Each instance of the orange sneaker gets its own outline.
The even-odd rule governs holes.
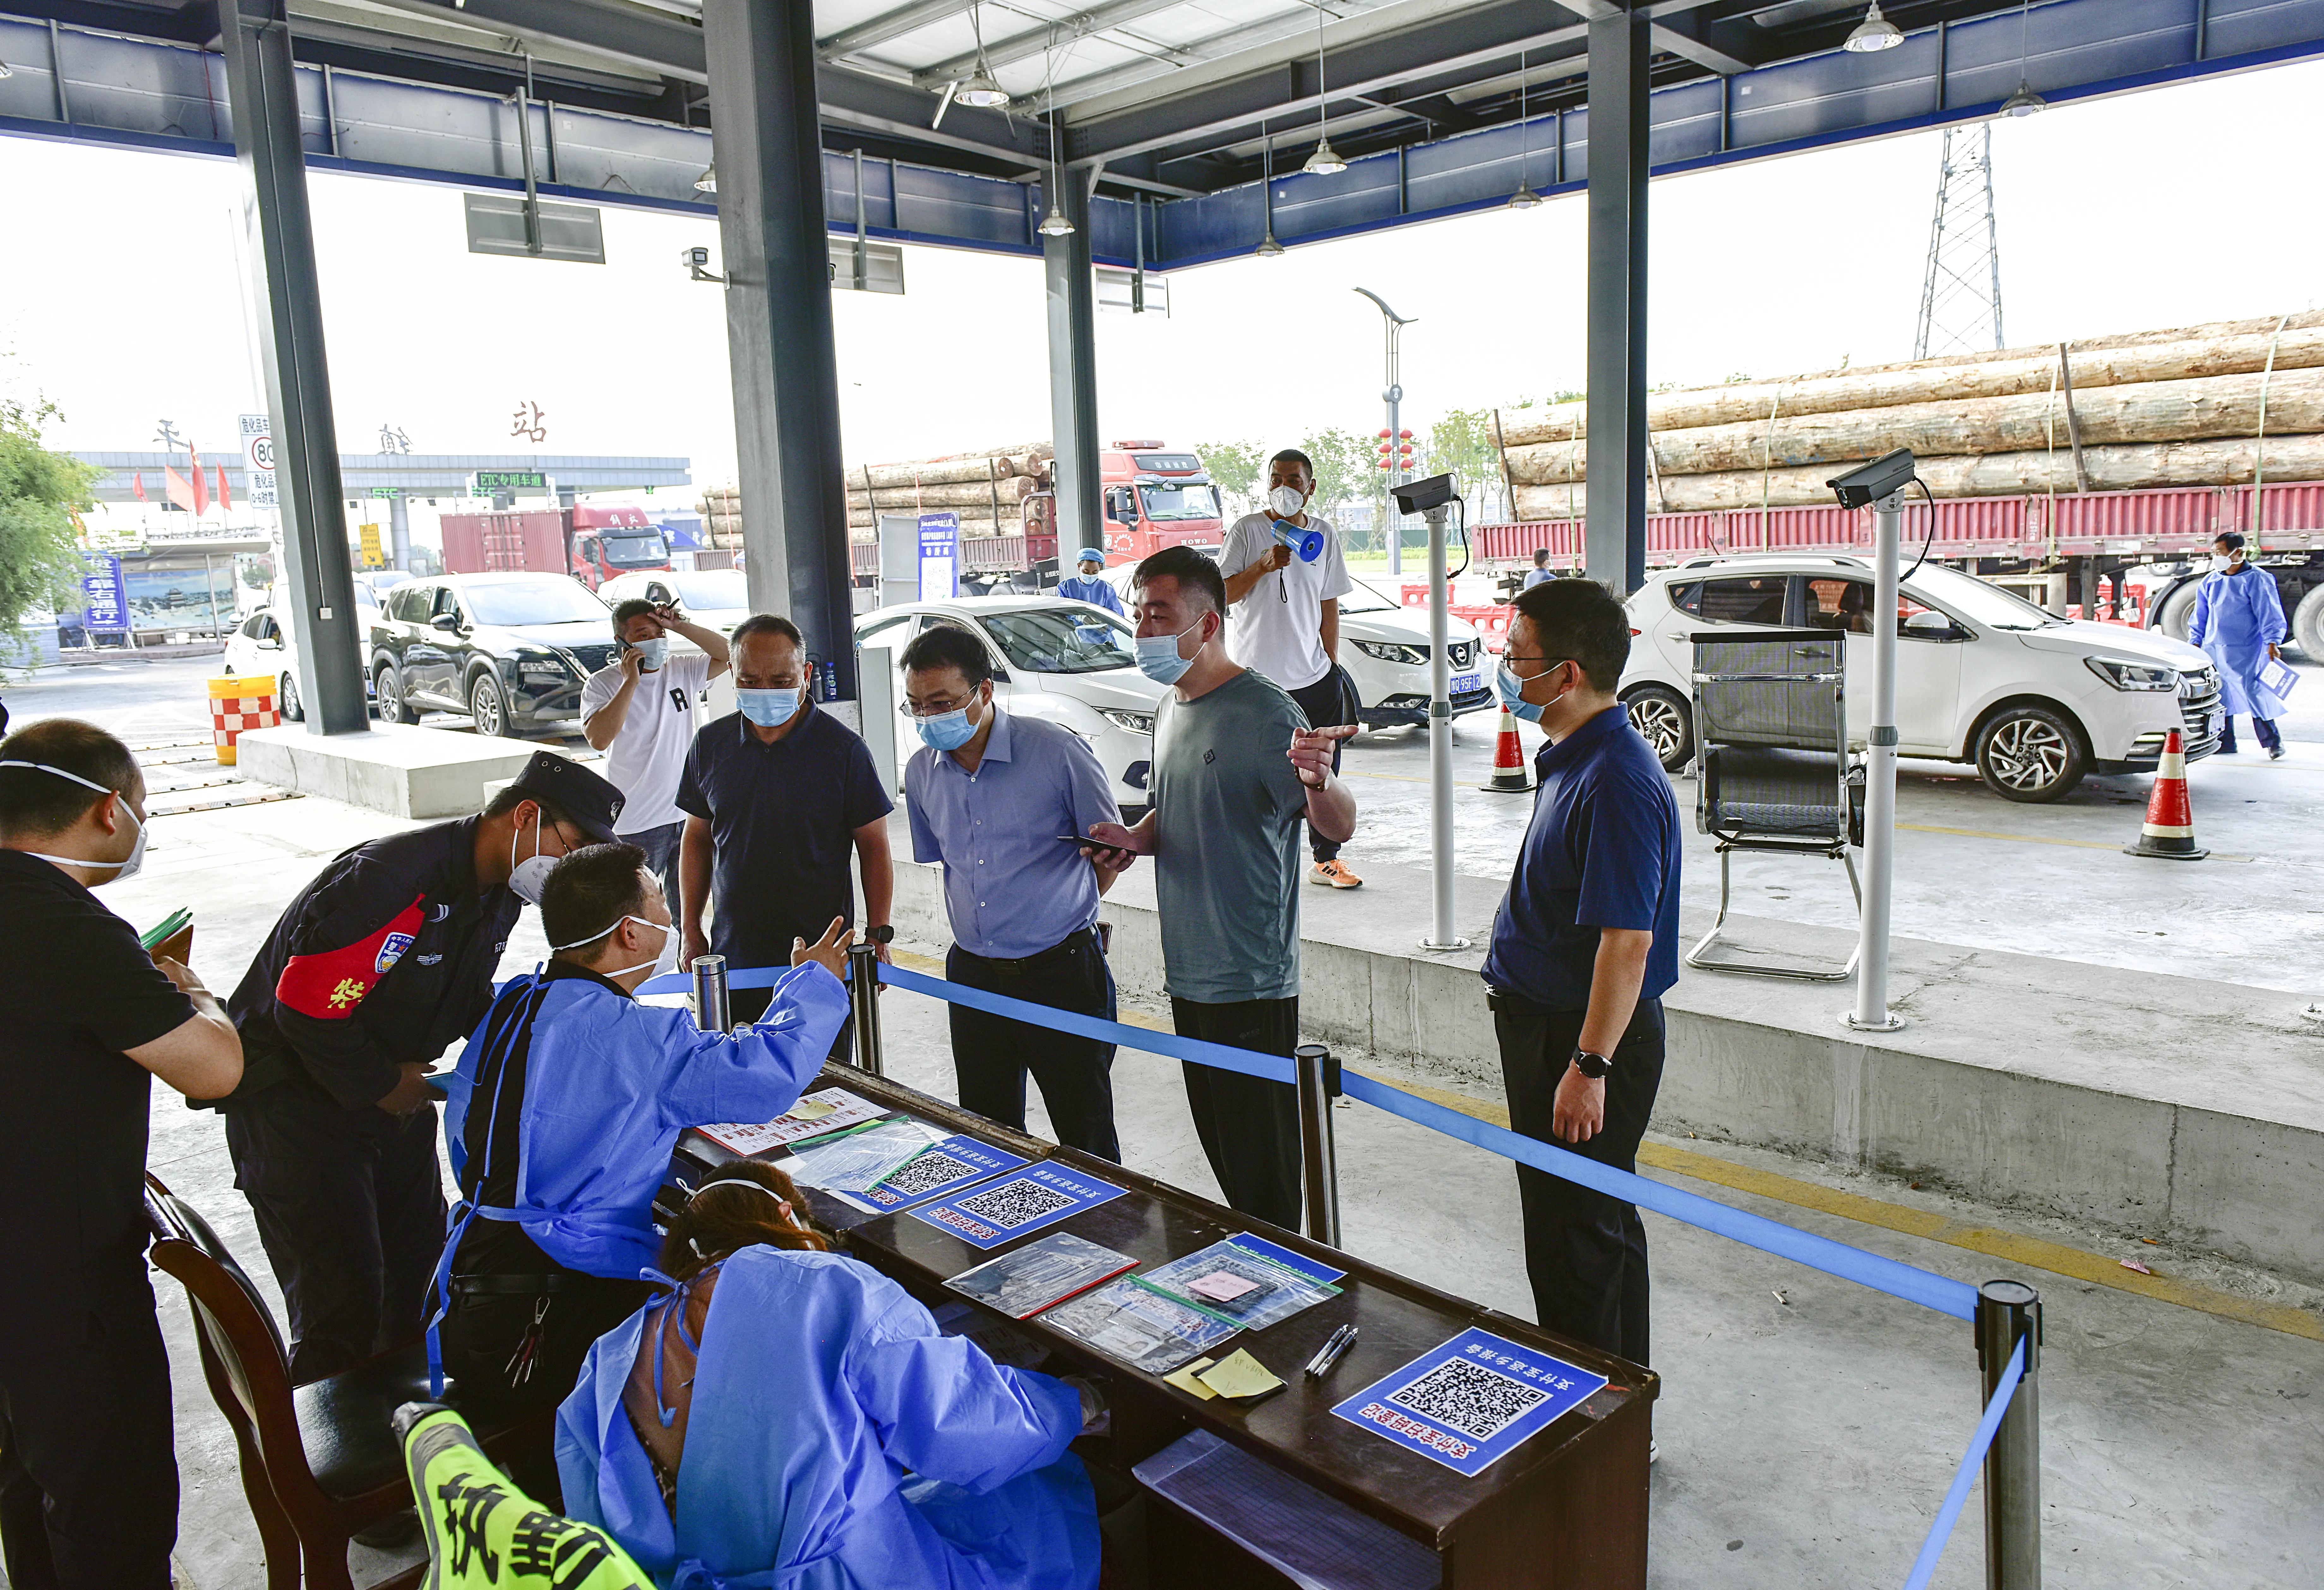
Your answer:
[[[1352,889],[1361,887],[1363,881],[1341,861],[1336,859],[1314,864],[1310,874],[1310,882],[1337,889]]]

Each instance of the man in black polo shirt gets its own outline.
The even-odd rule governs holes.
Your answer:
[[[1520,594],[1497,683],[1504,705],[1544,728],[1552,742],[1538,753],[1536,804],[1484,961],[1513,1130],[1630,1171],[1658,1090],[1665,1036],[1660,996],[1676,982],[1681,838],[1676,805],[1655,755],[1629,724],[1614,694],[1629,647],[1628,618],[1620,602],[1592,580],[1551,580]],[[1643,1225],[1633,1205],[1527,1167],[1517,1168],[1529,1275],[1542,1326],[1642,1364],[1649,1363],[1647,1257]]]
[[[135,873],[144,852],[144,783],[134,759],[118,739],[83,721],[40,721],[0,743],[0,1005],[9,1015],[0,1043],[0,1095],[7,1098],[8,1142],[0,1155],[0,1542],[10,1583],[23,1590],[169,1590],[178,1498],[169,1368],[143,1256],[147,1234],[142,1203],[152,1075],[192,1098],[227,1093],[242,1074],[242,1047],[226,1013],[193,973],[175,959],[149,957],[132,926],[99,904],[89,890]]]
[[[794,945],[816,943],[836,918],[852,928],[855,918],[848,861],[853,854],[861,874],[868,933],[889,923],[894,878],[885,818],[893,807],[868,748],[858,735],[814,704],[815,667],[806,657],[800,632],[788,618],[763,613],[742,621],[729,637],[739,710],[699,730],[687,760],[677,803],[688,815],[680,849],[684,964],[707,952],[724,956],[730,969],[789,966]],[[768,1005],[768,989],[733,989],[730,1012],[737,1022],[758,1020]],[[833,1053],[844,1057],[849,1031],[844,1028]]]

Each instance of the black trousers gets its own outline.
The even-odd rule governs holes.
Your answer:
[[[762,1018],[771,1004],[772,990],[769,988],[730,989],[728,1002],[731,1021],[736,1024],[757,1021]],[[853,1021],[852,1013],[844,1021],[826,1058],[834,1063],[852,1064],[853,1060]],[[787,951],[781,962],[770,964],[788,964],[788,956]]]
[[[1302,1230],[1302,1184],[1296,1088],[1291,1086],[1186,1062],[1183,1067],[1190,1109],[1204,1153],[1231,1207],[1293,1232]],[[1288,1058],[1298,1042],[1298,1000],[1291,998],[1216,1003],[1171,998],[1174,1028],[1180,1035]]]
[[[1527,1167],[1517,1166],[1527,1269],[1541,1327],[1644,1365],[1649,1364],[1649,1285],[1646,1232],[1634,1205]],[[1510,1009],[1508,996],[1496,995],[1494,1018],[1513,1130],[1616,1169],[1631,1171],[1654,1105],[1664,1061],[1665,1025],[1659,1000],[1642,1000],[1611,1058],[1601,1132],[1583,1143],[1563,1142],[1552,1132],[1554,1095],[1578,1042],[1585,1012]]]
[[[1118,1163],[1121,1158],[1114,1123],[1111,1072],[1116,1046],[954,1004],[949,1006],[950,1035],[961,1107],[1014,1130],[1024,1131],[1028,1071],[1038,1084],[1059,1142]],[[954,945],[947,954],[945,977],[968,987],[1111,1021],[1116,1013],[1115,987],[1093,929],[1083,929],[1056,947],[1053,957],[1019,972]]]
[[[584,1274],[558,1264],[513,1223],[476,1220],[468,1228],[453,1264],[453,1300],[438,1330],[446,1373],[458,1389],[461,1405],[525,1413],[560,1403],[573,1390],[588,1353],[599,1336],[619,1326],[653,1294],[647,1282]],[[530,1336],[534,1338],[528,1373],[517,1360]]]
[[[41,1290],[37,1324],[12,1318],[0,1343],[0,1548],[13,1590],[169,1590],[179,1498],[169,1367],[151,1290],[141,1270],[103,1289],[103,1300],[64,1278],[15,1278],[14,1283]]]
[[[446,1214],[437,1149],[438,1113],[432,1105],[394,1120],[375,1110],[354,1113],[281,1085],[226,1112],[226,1132],[238,1188],[244,1192],[290,1316],[290,1378],[299,1385],[324,1378],[421,1334],[424,1299],[445,1241]]]
[[[1287,692],[1305,714],[1312,727],[1323,727],[1360,722],[1359,710],[1351,679],[1336,662],[1325,675],[1305,688]],[[1341,845],[1317,837],[1310,827],[1309,837],[1312,857],[1317,864],[1335,858],[1340,854]],[[1342,740],[1333,744],[1332,766],[1335,773],[1340,768],[1342,749],[1347,742]]]

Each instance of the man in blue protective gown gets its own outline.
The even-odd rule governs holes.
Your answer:
[[[1076,574],[1061,578],[1056,589],[1061,598],[1093,603],[1115,614],[1128,616],[1119,594],[1101,576],[1104,564],[1104,554],[1100,549],[1083,548],[1077,555]]]
[[[641,1310],[595,1344],[573,1395],[558,1409],[556,1452],[565,1512],[605,1530],[667,1590],[1095,1590],[1099,1574],[1099,1536],[1091,1479],[1068,1445],[1103,1412],[1088,1385],[997,1364],[973,1341],[941,1334],[927,1308],[878,1271],[835,1252],[796,1216],[789,1182],[770,1167],[738,1161],[702,1185],[671,1224],[662,1252],[672,1296]]]
[[[659,1253],[650,1209],[679,1132],[699,1123],[768,1121],[788,1111],[817,1072],[850,1007],[839,974],[851,935],[836,921],[819,944],[794,948],[792,970],[775,985],[766,1016],[731,1035],[702,1031],[686,1009],[640,1004],[633,993],[648,977],[674,967],[678,936],[659,887],[639,846],[619,843],[586,847],[560,860],[541,893],[542,925],[555,957],[540,972],[507,983],[448,1078],[445,1133],[460,1192],[429,1303],[432,1342],[466,1401],[546,1408],[566,1395],[593,1340],[632,1311],[648,1294],[639,1277]]]
[[[2200,583],[2188,639],[2214,660],[2221,679],[2221,730],[2218,751],[2221,755],[2236,753],[2233,718],[2239,714],[2251,716],[2256,738],[2273,760],[2285,754],[2274,721],[2288,711],[2284,700],[2264,684],[2261,671],[2276,658],[2288,630],[2274,577],[2247,562],[2246,537],[2231,531],[2215,539],[2210,570]]]

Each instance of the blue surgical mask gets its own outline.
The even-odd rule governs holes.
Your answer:
[[[735,693],[740,711],[748,721],[759,726],[776,727],[788,721],[798,711],[800,692],[797,688],[785,689],[738,689]]]
[[[669,642],[666,637],[655,637],[632,643],[632,649],[640,653],[642,670],[659,670],[666,661]]]
[[[1549,706],[1554,706],[1567,692],[1562,692],[1549,703],[1537,705],[1525,700],[1521,692],[1528,681],[1517,675],[1505,661],[1498,665],[1495,679],[1496,692],[1501,704],[1516,716],[1529,722],[1539,722]]]
[[[925,744],[940,753],[955,750],[964,745],[974,737],[980,726],[969,721],[966,707],[954,711],[915,720],[917,730]]]
[[[1136,639],[1137,666],[1147,677],[1164,686],[1174,685],[1191,667],[1193,660],[1178,654],[1178,642],[1201,624],[1200,617],[1194,624],[1172,636],[1139,637]]]

